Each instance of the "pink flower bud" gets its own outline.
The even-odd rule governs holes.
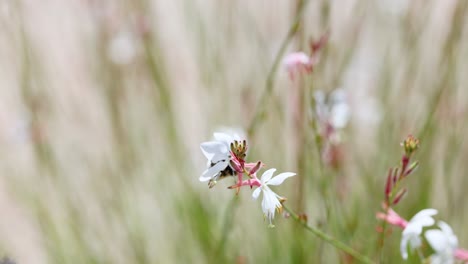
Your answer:
[[[392,204],[394,205],[398,204],[401,199],[403,198],[407,191],[407,189],[405,188],[403,189],[401,189],[397,194],[395,199],[394,199]]]

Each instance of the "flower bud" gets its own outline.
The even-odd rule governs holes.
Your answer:
[[[406,154],[409,156],[416,151],[419,147],[419,139],[418,139],[411,135],[410,135],[400,144],[402,145],[404,149]]]
[[[397,194],[392,204],[395,205],[399,203],[400,201],[404,196],[406,194],[407,190],[406,188],[402,189],[397,193]]]

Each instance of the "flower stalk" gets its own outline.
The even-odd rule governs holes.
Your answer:
[[[289,213],[290,216],[307,230],[324,241],[328,243],[338,249],[339,249],[353,257],[362,263],[367,263],[369,264],[374,263],[372,260],[340,241],[328,234],[315,227],[308,225],[306,221],[304,221],[302,217],[287,207],[287,206],[283,205],[284,210]]]

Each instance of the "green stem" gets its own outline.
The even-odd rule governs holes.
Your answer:
[[[385,240],[385,236],[387,225],[387,221],[384,221],[382,227],[382,233],[381,233],[379,241],[377,241],[379,258],[379,262],[380,264],[384,263],[384,251],[383,251]],[[385,211],[385,215],[388,215],[389,212],[391,208],[392,207],[388,206]]]
[[[284,209],[290,214],[293,219],[299,223],[306,229],[324,241],[330,244],[336,248],[341,250],[345,252],[353,257],[360,262],[364,263],[373,264],[372,260],[356,251],[352,248],[342,242],[331,236],[316,228],[309,225],[301,219],[297,214],[287,207],[288,206],[283,205]]]
[[[239,197],[237,195],[232,198],[232,199],[226,209],[226,210],[222,227],[222,233],[218,243],[216,254],[217,259],[220,259],[220,256],[223,254],[228,237],[232,224],[234,220],[236,209],[238,206]]]
[[[271,96],[274,86],[274,78],[282,58],[285,52],[288,45],[291,41],[298,30],[305,8],[309,2],[309,0],[305,0],[299,7],[293,23],[290,28],[277,53],[273,63],[267,76],[266,82],[265,89],[261,97],[254,116],[247,130],[249,137],[252,138],[256,127],[262,119],[265,113],[267,99]]]

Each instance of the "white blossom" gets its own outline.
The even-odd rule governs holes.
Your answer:
[[[328,100],[324,92],[319,90],[314,93],[314,96],[316,104],[316,113],[320,121],[324,123],[329,123],[333,128],[338,129],[343,129],[348,123],[351,115],[351,111],[347,99],[347,94],[345,90],[341,89],[336,89],[329,95]]]
[[[407,225],[403,231],[402,236],[400,247],[402,257],[407,260],[408,256],[408,252],[407,247],[410,246],[411,250],[418,248],[422,245],[421,234],[423,230],[423,227],[427,227],[435,224],[435,220],[431,217],[437,214],[437,210],[433,209],[424,209],[419,212],[409,221]]]
[[[220,133],[218,132],[213,134],[214,138],[214,141],[204,142],[199,145],[204,155],[207,159],[207,168],[202,174],[199,179],[199,180],[203,182],[211,180],[216,180],[220,176],[221,172],[230,166],[231,155],[230,148],[230,144],[236,140],[239,141],[242,139],[236,134],[231,135],[224,133]]]
[[[438,225],[440,229],[427,230],[425,233],[425,237],[432,248],[435,252],[430,258],[432,264],[450,264],[454,263],[454,253],[457,248],[458,244],[458,240],[451,228],[448,224],[442,221],[438,221]]]
[[[263,194],[263,199],[261,204],[262,210],[265,216],[269,221],[271,227],[272,225],[272,219],[274,218],[276,210],[281,210],[282,206],[281,201],[285,199],[271,190],[268,185],[276,186],[282,184],[284,180],[297,174],[290,172],[285,172],[278,175],[272,178],[273,174],[277,170],[273,168],[268,170],[263,173],[260,180],[261,186],[254,191],[252,195],[254,199],[258,199],[261,190]]]

